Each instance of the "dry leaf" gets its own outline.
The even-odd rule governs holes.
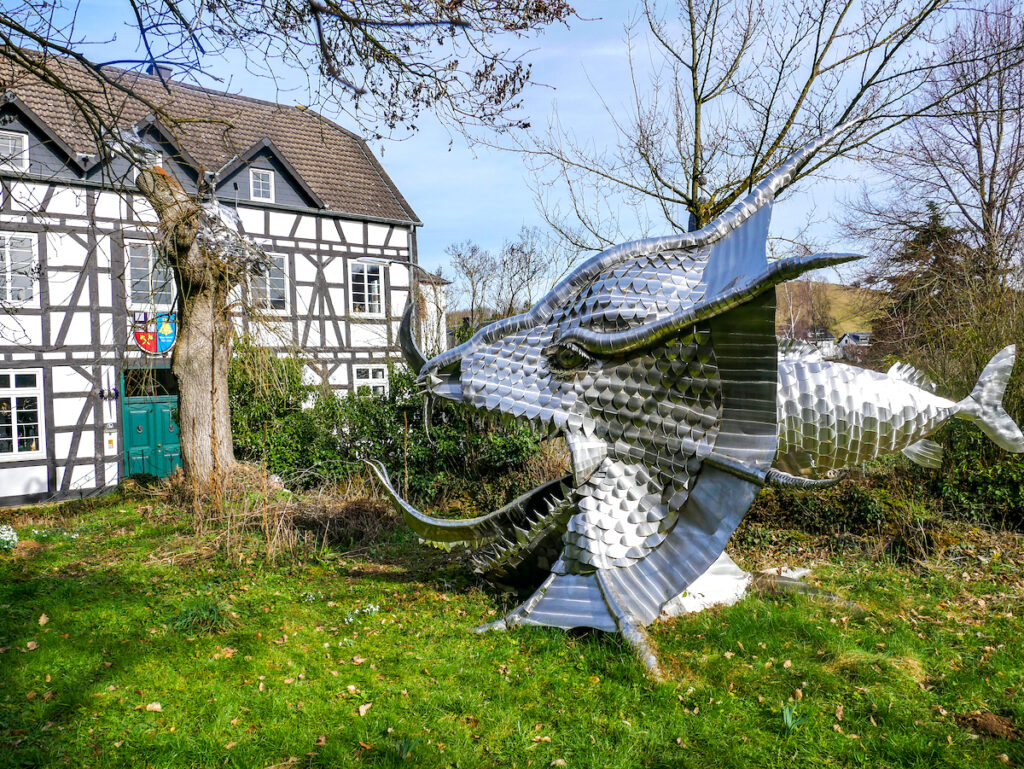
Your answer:
[[[238,724],[238,719],[237,717],[233,719],[230,722],[231,725],[234,726]]]
[[[29,641],[26,645],[27,650],[31,651],[37,649],[39,644],[35,641]]]
[[[844,714],[844,707],[841,703],[836,707],[835,716],[838,721],[842,721]]]
[[[225,745],[225,748],[229,750],[236,746],[238,742],[234,741],[231,741]]]
[[[372,706],[372,703],[366,703],[359,706],[358,710],[360,717],[365,716]]]
[[[37,694],[33,691],[29,691],[26,696],[27,700],[31,701],[35,699],[36,695]]]
[[[317,737],[316,744],[318,746],[325,746],[327,742],[327,736],[324,734],[322,734]]]
[[[284,679],[283,683],[289,685],[293,683],[295,679],[293,678],[287,678],[285,679]]]
[[[787,669],[792,667],[792,661],[787,659],[782,666]]]
[[[149,712],[162,712],[162,706],[160,702],[153,702],[146,705],[145,709]]]
[[[348,693],[353,694],[358,693],[359,689],[354,685],[350,684],[346,686]]]
[[[794,699],[800,702],[803,698],[803,693],[801,688],[797,688],[794,693]]]
[[[560,758],[552,761],[550,765],[551,766],[563,767],[566,766],[566,761]]]
[[[49,621],[49,617],[44,613],[38,618],[38,625],[42,626],[46,625]]]
[[[360,665],[367,661],[366,659],[356,654],[352,659],[353,664]]]

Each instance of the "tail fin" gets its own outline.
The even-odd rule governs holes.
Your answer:
[[[1002,350],[993,357],[982,372],[972,394],[957,404],[959,408],[958,416],[976,422],[982,431],[994,442],[1005,450],[1016,453],[1024,453],[1024,435],[1002,405],[1002,399],[1015,362],[1015,345],[1010,345]]]

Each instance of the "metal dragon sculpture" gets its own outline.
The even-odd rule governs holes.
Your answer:
[[[571,456],[572,475],[539,487],[494,513],[469,520],[440,519],[420,513],[394,490],[381,464],[369,462],[407,522],[422,538],[441,547],[469,547],[478,571],[499,578],[524,567],[551,572],[532,596],[492,628],[524,623],[569,628],[583,626],[624,633],[653,672],[658,666],[644,629],[722,555],[726,544],[760,488],[768,484],[806,486],[830,484],[829,472],[899,449],[918,462],[935,466],[941,454],[926,437],[953,415],[973,420],[1001,447],[1024,452],[1024,437],[999,403],[1015,359],[1012,346],[994,357],[971,395],[957,404],[937,396],[918,373],[904,365],[884,374],[825,361],[811,347],[777,342],[774,286],[811,270],[858,257],[830,254],[768,262],[765,251],[772,201],[814,153],[837,132],[806,145],[734,207],[700,231],[627,243],[602,252],[578,267],[528,312],[484,327],[469,341],[426,362],[412,340],[408,310],[400,334],[404,352],[429,397],[448,399],[476,410],[527,421],[538,430],[565,437]]]

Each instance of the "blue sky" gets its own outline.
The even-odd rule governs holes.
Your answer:
[[[402,141],[374,141],[371,146],[425,225],[419,232],[420,261],[429,270],[446,265],[445,247],[454,242],[470,239],[487,248],[497,248],[523,225],[542,225],[522,156],[476,144],[470,148],[461,136],[450,134],[431,117],[422,119],[419,132]],[[602,102],[614,112],[629,109],[632,99],[623,25],[635,11],[634,3],[585,1],[575,3],[580,16],[567,27],[558,26],[529,41],[510,40],[510,46],[529,51],[535,84],[524,96],[524,113],[535,127],[544,127],[556,108],[562,123],[599,147],[615,138]],[[794,237],[810,218],[816,222],[810,231],[819,243],[832,251],[844,247],[834,236],[827,216],[858,189],[853,182],[823,181],[803,184],[775,207],[772,234]],[[138,57],[137,36],[120,0],[85,0],[80,8],[77,27],[82,39],[103,43],[84,50],[94,61]],[[199,80],[205,85],[286,103],[308,103],[303,73],[275,70],[276,83],[251,75],[240,63],[212,57],[205,62],[207,72],[222,82]],[[326,115],[356,130],[351,119],[324,109]]]

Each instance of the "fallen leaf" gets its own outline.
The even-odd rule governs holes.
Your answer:
[[[794,699],[800,702],[803,698],[803,693],[801,688],[797,688],[794,693]]]
[[[725,651],[724,656],[728,659],[730,659],[735,656],[735,653],[730,651]]]
[[[350,684],[346,686],[348,693],[353,694],[358,693],[359,689],[354,685]]]
[[[316,744],[318,746],[325,746],[327,742],[327,736],[324,734],[322,734],[317,737]]]
[[[284,679],[283,683],[286,684],[290,685],[290,684],[294,683],[295,678],[288,678]]]
[[[162,712],[162,706],[160,702],[153,702],[146,705],[145,709],[149,712]]]
[[[566,766],[566,761],[560,758],[552,761],[550,765],[551,766],[563,767]]]
[[[238,719],[237,717],[233,719],[230,722],[231,725],[234,726],[238,724]]]
[[[787,669],[792,667],[792,661],[787,659],[782,666]]]
[[[367,750],[368,750],[372,749],[373,745],[360,741],[358,744],[363,748]]]
[[[35,641],[29,641],[26,645],[27,650],[31,651],[37,649],[39,644]]]
[[[31,701],[35,699],[36,695],[37,694],[33,691],[29,691],[26,696],[27,700]]]
[[[118,741],[114,743],[113,743],[115,748],[118,748],[122,746],[123,745],[123,741]]]
[[[356,665],[360,665],[367,661],[366,659],[358,655],[357,655],[352,658],[352,663]]]
[[[365,716],[372,706],[372,703],[366,703],[359,706],[358,710],[360,717]]]
[[[49,617],[44,613],[38,618],[38,625],[42,626],[46,625],[49,621]]]
[[[225,748],[229,750],[236,746],[238,742],[234,741],[231,741],[225,745]]]
[[[844,714],[844,707],[841,703],[836,707],[835,716],[838,721],[842,721]]]

